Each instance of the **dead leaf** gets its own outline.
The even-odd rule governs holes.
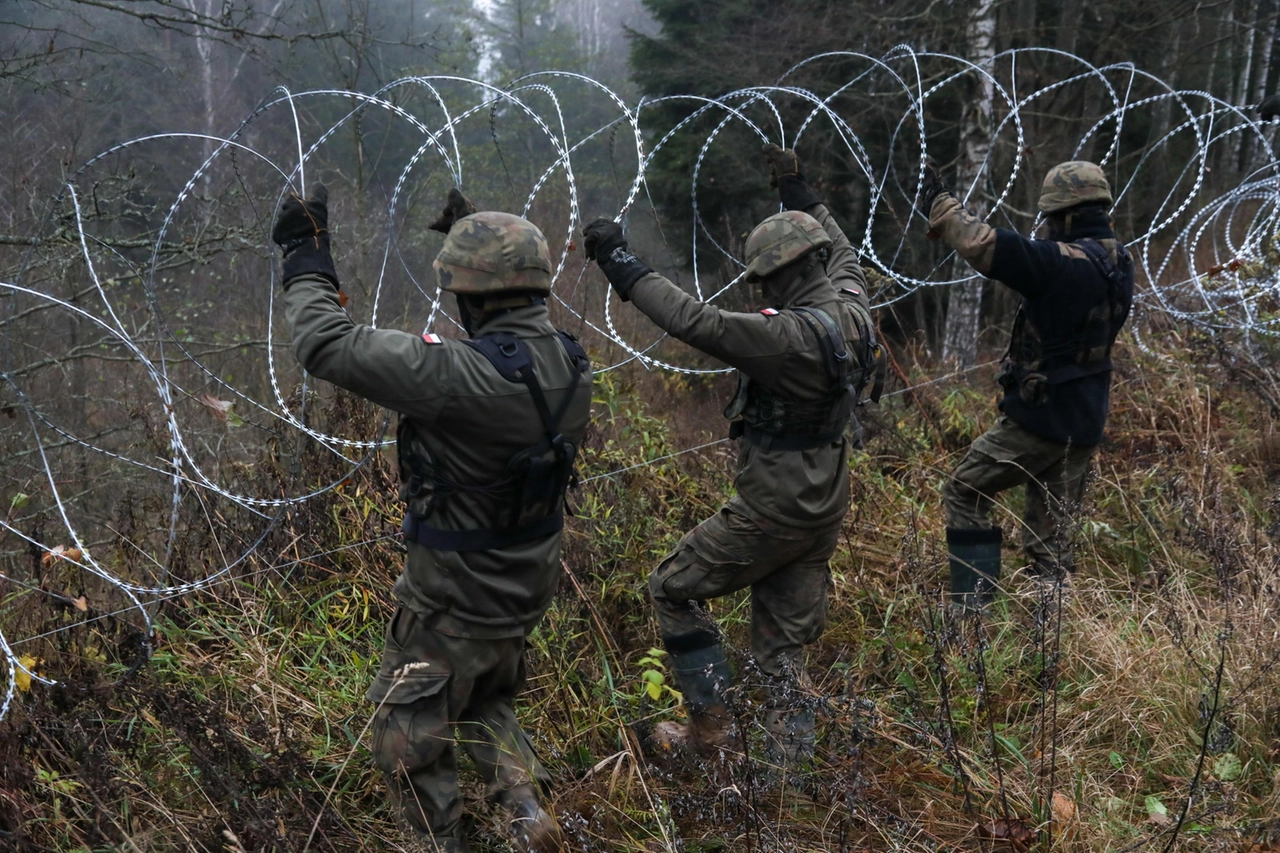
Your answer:
[[[1051,801],[1051,812],[1054,823],[1060,826],[1070,822],[1075,818],[1077,810],[1076,804],[1069,798],[1060,792],[1054,792]]]
[[[83,595],[82,595],[77,598],[73,599],[72,603],[76,609],[82,612],[88,612],[87,598]]]
[[[83,555],[82,551],[77,548],[67,548],[63,545],[58,545],[47,551],[41,556],[41,563],[44,568],[51,568],[59,559],[63,559],[74,562],[78,562],[82,559]]]
[[[1018,818],[1016,819],[999,819],[977,826],[978,836],[994,843],[1008,845],[1017,853],[1025,853],[1036,840],[1036,833],[1030,828],[1028,819]]]
[[[1149,815],[1147,822],[1153,825],[1161,827],[1168,825],[1172,820],[1168,814],[1162,813],[1153,813]]]
[[[1052,796],[1050,805],[1051,817],[1051,831],[1062,839],[1071,839],[1079,828],[1075,820],[1077,814],[1077,805],[1071,798],[1060,792],[1055,791]]]
[[[339,301],[340,307],[345,308],[348,303],[349,299],[348,295],[344,291],[340,290],[338,291]]]
[[[39,660],[29,655],[24,655],[17,660],[21,668],[15,668],[14,675],[15,685],[19,691],[26,692],[30,691],[32,678],[30,673],[38,665]]]
[[[197,398],[202,404],[209,408],[217,420],[224,424],[228,423],[228,415],[235,402],[221,400],[216,398],[211,395],[205,394]]]

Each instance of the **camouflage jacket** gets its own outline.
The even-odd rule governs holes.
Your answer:
[[[826,267],[817,266],[783,296],[782,310],[746,313],[726,311],[700,301],[655,272],[638,281],[631,292],[631,302],[659,326],[674,337],[731,365],[773,393],[803,400],[821,398],[831,386],[819,339],[804,318],[787,308],[805,306],[819,307],[836,319],[851,350],[861,339],[861,330],[871,324],[865,277],[849,241],[823,204],[805,210],[817,219],[833,239]],[[773,535],[801,538],[815,529],[837,524],[849,508],[848,440],[843,439],[809,450],[766,450],[747,440],[740,441],[735,497],[730,503]]]
[[[540,440],[544,429],[525,384],[507,382],[481,353],[458,340],[371,328],[353,323],[339,304],[338,295],[326,280],[310,275],[293,278],[284,297],[297,360],[312,374],[414,420],[417,432],[434,459],[454,476],[485,484],[501,479],[510,457]],[[444,632],[461,637],[496,638],[520,636],[533,627],[548,607],[559,579],[559,533],[529,543],[490,551],[442,552],[410,542],[405,568],[394,589],[398,599]],[[531,351],[535,373],[553,411],[560,407],[574,368],[556,335],[544,304],[513,308],[488,321],[477,333],[508,332],[524,340]],[[445,503],[431,522],[449,530],[493,526],[484,497],[462,492]],[[582,378],[561,424],[562,435],[579,447],[589,418],[591,383],[589,374]]]

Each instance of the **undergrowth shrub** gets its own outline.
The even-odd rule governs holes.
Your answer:
[[[735,710],[752,743],[748,757],[722,762],[645,756],[645,736],[652,723],[681,713],[647,600],[646,575],[683,533],[716,510],[730,493],[735,457],[718,412],[726,383],[619,370],[601,374],[563,548],[565,572],[552,609],[529,641],[529,689],[517,709],[558,778],[553,802],[576,849],[602,851],[1048,849],[1090,851],[1164,848],[1175,835],[1183,849],[1266,849],[1280,805],[1280,703],[1276,486],[1280,473],[1263,362],[1200,362],[1128,345],[1118,359],[1112,418],[1075,537],[1080,568],[1068,589],[1041,589],[1019,574],[1020,553],[1005,552],[1008,589],[985,622],[953,615],[945,600],[946,552],[938,490],[968,445],[994,418],[993,369],[926,385],[941,372],[911,363],[896,377],[898,394],[860,412],[870,439],[850,460],[852,504],[832,566],[830,628],[808,657],[819,730],[818,760],[810,771],[788,777],[759,755],[760,683],[746,654],[746,593],[711,603],[736,653]],[[15,850],[391,851],[401,844],[368,754],[366,688],[375,670],[400,560],[394,462],[386,452],[371,452],[349,480],[272,519],[231,518],[215,542],[194,524],[173,566],[192,575],[245,552],[222,584],[164,602],[155,612],[157,644],[150,657],[135,622],[103,616],[109,589],[72,590],[73,574],[46,571],[42,581],[93,601],[94,612],[50,605],[4,616],[11,636],[49,635],[18,650],[56,666],[63,687],[26,689],[0,728],[0,847]],[[316,488],[342,478],[347,464],[310,442],[274,446],[237,474],[244,487],[270,492],[297,470]],[[383,413],[345,394],[327,393],[310,402],[325,428],[348,436],[389,430]],[[126,493],[116,520],[136,531],[156,508]],[[504,849],[496,820],[482,818],[474,834],[478,850]],[[1020,497],[1007,495],[996,518],[1015,542]],[[470,810],[485,815],[480,782],[463,767]],[[1255,383],[1222,379],[1248,367]]]

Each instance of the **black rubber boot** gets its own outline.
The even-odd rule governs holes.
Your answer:
[[[954,603],[966,609],[983,610],[991,603],[1000,578],[1002,533],[999,528],[983,529],[959,529],[947,528],[946,533],[950,560],[951,596]]]
[[[683,696],[690,723],[664,722],[655,727],[654,738],[662,749],[689,748],[705,754],[728,748],[731,744],[732,718],[723,694],[733,681],[727,659],[716,635],[710,631],[699,630],[684,634],[664,637],[663,642],[671,657],[672,670]]]

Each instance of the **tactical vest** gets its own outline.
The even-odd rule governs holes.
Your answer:
[[[1007,394],[1015,394],[1028,406],[1042,406],[1048,401],[1050,387],[1112,370],[1111,349],[1129,313],[1132,297],[1125,292],[1125,269],[1132,264],[1125,246],[1118,241],[1103,241],[1114,244],[1114,256],[1099,240],[1083,239],[1069,244],[1083,251],[1107,282],[1107,297],[1091,308],[1078,330],[1066,337],[1046,340],[1028,320],[1024,306],[1019,305],[1010,342],[998,380]],[[1068,244],[1062,244],[1064,254]]]
[[[562,530],[564,517],[563,500],[567,488],[576,484],[574,465],[577,448],[560,433],[559,425],[573,401],[581,376],[589,367],[588,356],[574,337],[561,331],[558,336],[575,369],[560,408],[553,414],[534,372],[531,355],[525,342],[507,332],[484,335],[462,341],[482,353],[506,381],[525,384],[545,431],[536,444],[516,452],[507,464],[504,477],[492,483],[471,483],[447,477],[419,436],[412,420],[401,415],[396,436],[401,482],[400,498],[408,506],[402,529],[406,540],[443,551],[475,551],[507,547],[545,537]],[[500,508],[491,528],[452,530],[432,526],[425,520],[442,509],[453,495],[463,492],[482,494],[494,500]]]
[[[830,384],[827,392],[820,399],[800,400],[782,396],[765,388],[740,372],[737,392],[723,414],[731,420],[729,438],[743,437],[766,450],[806,450],[838,442],[848,426],[852,428],[852,441],[855,447],[862,447],[862,428],[853,412],[868,381],[875,379],[870,399],[879,401],[884,379],[884,352],[875,341],[873,331],[858,313],[853,313],[860,327],[861,347],[856,355],[849,352],[838,324],[826,311],[813,307],[790,308],[807,323],[818,339]]]

